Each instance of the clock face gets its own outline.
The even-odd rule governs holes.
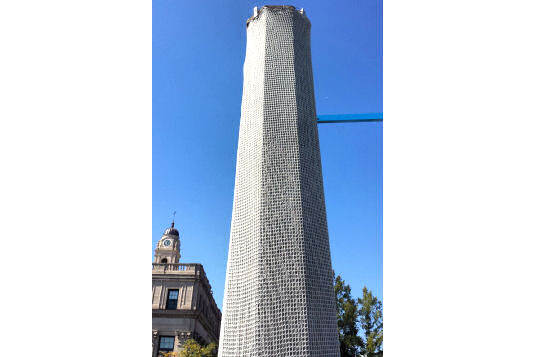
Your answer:
[[[171,240],[169,239],[167,239],[163,241],[163,245],[166,247],[170,246],[171,242]]]

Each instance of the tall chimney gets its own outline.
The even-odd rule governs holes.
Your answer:
[[[219,348],[219,357],[257,356],[261,357],[296,356],[338,357],[340,352],[325,205],[314,93],[310,45],[310,23],[304,11],[299,11],[291,6],[263,6],[248,21],[243,93],[232,220]]]

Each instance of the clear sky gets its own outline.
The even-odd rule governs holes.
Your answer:
[[[268,4],[254,1],[211,1],[153,0],[153,96],[152,100],[153,164],[153,213],[152,250],[165,229],[170,225],[173,211],[177,211],[176,226],[180,231],[182,262],[203,264],[219,307],[222,307],[232,208],[246,38],[246,20],[252,15],[253,7]],[[382,298],[382,123],[351,123],[347,124],[320,124],[319,128],[326,203],[333,269],[350,284],[355,297],[360,296],[364,285]],[[382,112],[382,1],[315,1],[272,1],[270,5],[291,5],[305,9],[312,24],[312,52],[317,114],[349,114]]]

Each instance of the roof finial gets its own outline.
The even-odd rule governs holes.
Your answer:
[[[173,212],[173,217],[171,227],[174,228],[174,223],[176,211]]]

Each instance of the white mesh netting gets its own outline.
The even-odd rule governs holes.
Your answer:
[[[247,30],[247,45],[244,69],[244,83],[230,243],[219,348],[219,357],[258,356],[339,356],[339,347],[333,284],[316,117],[310,48],[310,23],[305,14],[290,7],[264,7],[250,20]]]

